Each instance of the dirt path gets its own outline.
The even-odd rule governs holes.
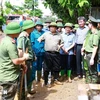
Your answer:
[[[82,79],[78,81],[73,81],[72,83],[68,83],[64,82],[63,85],[55,85],[54,87],[50,88],[43,87],[42,84],[39,84],[37,87],[36,85],[36,90],[37,92],[34,96],[33,98],[32,96],[30,100],[77,100],[78,92],[78,84],[83,83],[84,83],[84,80]]]

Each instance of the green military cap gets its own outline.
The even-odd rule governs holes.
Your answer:
[[[46,23],[51,23],[51,19],[50,21],[49,19],[44,22]]]
[[[76,31],[78,27],[79,29],[79,25],[77,24],[75,24],[74,27],[74,28]]]
[[[87,21],[86,24],[89,24],[89,21]]]
[[[22,30],[25,30],[31,28],[35,26],[35,23],[31,20],[27,20],[23,22]]]
[[[5,34],[17,34],[21,32],[20,25],[16,22],[12,22],[7,25],[5,30],[4,31]]]
[[[64,27],[64,28],[67,27],[71,27],[72,29],[73,25],[72,23],[66,23]]]
[[[62,23],[60,21],[58,24],[57,22],[57,27],[62,27],[63,28],[64,27]]]
[[[90,16],[89,17],[89,22],[93,22],[98,23],[98,22],[94,17]]]
[[[49,26],[50,29],[51,26],[56,27],[57,27],[57,24],[55,22],[51,22]]]
[[[97,22],[100,23],[100,19],[97,19]]]
[[[63,20],[62,19],[58,19],[57,18],[56,23],[59,22],[63,22]]]
[[[80,26],[77,24],[75,24],[74,27],[77,28]]]
[[[36,22],[36,26],[39,25],[43,27],[43,23],[39,20]]]

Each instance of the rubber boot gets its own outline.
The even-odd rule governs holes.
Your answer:
[[[72,82],[71,79],[71,70],[67,70],[68,82],[71,83]]]
[[[36,92],[36,90],[34,88],[33,81],[28,88],[29,95],[30,94],[35,94]]]
[[[60,74],[61,72],[61,76],[64,76],[65,72],[65,70],[61,70]]]
[[[64,81],[65,70],[61,70],[60,73],[61,75],[59,79],[60,82]]]
[[[40,82],[41,76],[41,71],[37,71],[37,82]]]

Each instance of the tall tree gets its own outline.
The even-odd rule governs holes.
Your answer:
[[[32,1],[34,0],[32,0],[25,0],[24,6],[23,4],[20,8],[20,6],[15,6],[14,4],[14,6],[10,4],[12,3],[9,2],[5,2],[6,7],[5,12],[7,14],[11,13],[12,14],[20,14],[27,13],[31,16],[36,16],[41,17],[43,13],[42,12],[39,8],[38,10],[38,3],[34,1],[36,0]]]
[[[25,0],[24,8],[30,11],[30,15],[32,16],[36,16],[41,17],[43,13],[42,12],[39,8],[38,10],[38,4],[37,0]]]

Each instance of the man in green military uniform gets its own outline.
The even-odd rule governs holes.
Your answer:
[[[27,79],[28,93],[33,94],[34,92],[35,91],[31,91],[32,81],[34,80],[31,80],[32,68],[32,62],[35,58],[34,52],[32,50],[31,43],[29,37],[29,35],[34,29],[35,24],[34,23],[32,20],[27,20],[23,22],[22,30],[24,31],[19,35],[19,36],[17,40],[17,47],[19,52],[22,57],[23,55],[22,51],[23,53],[23,41],[24,41],[26,52],[30,53],[29,54],[29,58],[26,62],[27,67],[28,65],[27,75]]]
[[[14,22],[10,23],[9,23],[6,28],[4,32],[6,34],[1,33],[3,34],[0,34],[0,86],[4,87],[3,88],[2,95],[2,100],[14,100],[15,95],[17,90],[18,77],[19,77],[20,68],[19,64],[22,64],[27,58],[28,60],[28,55],[27,57],[24,53],[24,56],[20,58],[18,58],[17,46],[16,45],[14,38],[18,36],[20,32],[20,27],[18,23]],[[23,66],[23,67],[26,71],[25,66]]]
[[[84,52],[85,54],[86,57],[85,57],[87,64],[87,69],[85,66],[86,74],[86,82],[89,83],[97,83],[98,82],[98,78],[97,74],[98,76],[97,69],[97,52],[98,48],[99,40],[98,36],[99,32],[97,29],[97,20],[90,16],[89,18],[90,20],[89,25],[88,25],[90,30],[89,31],[84,42],[82,50],[82,56]]]

